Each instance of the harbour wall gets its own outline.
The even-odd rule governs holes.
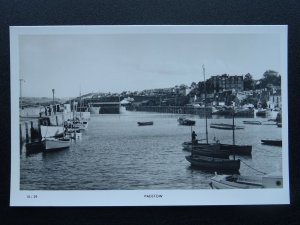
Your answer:
[[[212,108],[210,107],[203,108],[205,107],[198,108],[179,106],[135,106],[137,107],[127,109],[127,110],[131,110],[149,112],[167,113],[180,114],[190,114],[202,116],[203,116],[204,118],[205,114],[209,117],[211,117],[212,113]]]

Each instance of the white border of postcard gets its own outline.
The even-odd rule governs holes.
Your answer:
[[[287,26],[283,25],[273,26],[261,26],[62,26],[10,27],[11,96],[11,188],[10,205],[13,206],[166,206],[189,205],[236,205],[271,204],[290,204],[289,190],[288,155],[288,128],[287,63]],[[154,190],[122,190],[72,191],[28,191],[20,190],[20,168],[19,123],[19,77],[18,73],[19,69],[19,60],[18,39],[20,35],[63,34],[102,34],[104,33],[213,33],[234,33],[238,34],[247,33],[272,33],[280,35],[280,46],[282,69],[282,113],[283,117],[282,138],[283,143],[282,166],[284,182],[284,187],[279,189],[251,189],[245,190],[241,189],[229,190]]]

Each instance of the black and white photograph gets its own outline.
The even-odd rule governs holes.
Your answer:
[[[141,206],[289,204],[288,126],[287,65],[287,25],[240,26],[150,26],[10,26],[11,77],[11,206]]]

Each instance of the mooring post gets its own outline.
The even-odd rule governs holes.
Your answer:
[[[29,141],[28,127],[28,125],[26,121],[25,123],[25,136],[26,134],[25,140],[27,144]]]

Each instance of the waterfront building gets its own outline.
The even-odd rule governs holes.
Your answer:
[[[244,83],[243,76],[239,76],[235,75],[236,76],[230,76],[226,74],[224,74],[220,76],[219,75],[215,76],[212,76],[209,80],[208,78],[207,82],[212,84],[215,93],[219,93],[224,91],[229,90],[243,91],[244,89]]]
[[[269,97],[267,104],[269,109],[274,109],[283,107],[282,106],[281,99],[281,95],[278,93],[274,93],[276,94],[271,94]]]

